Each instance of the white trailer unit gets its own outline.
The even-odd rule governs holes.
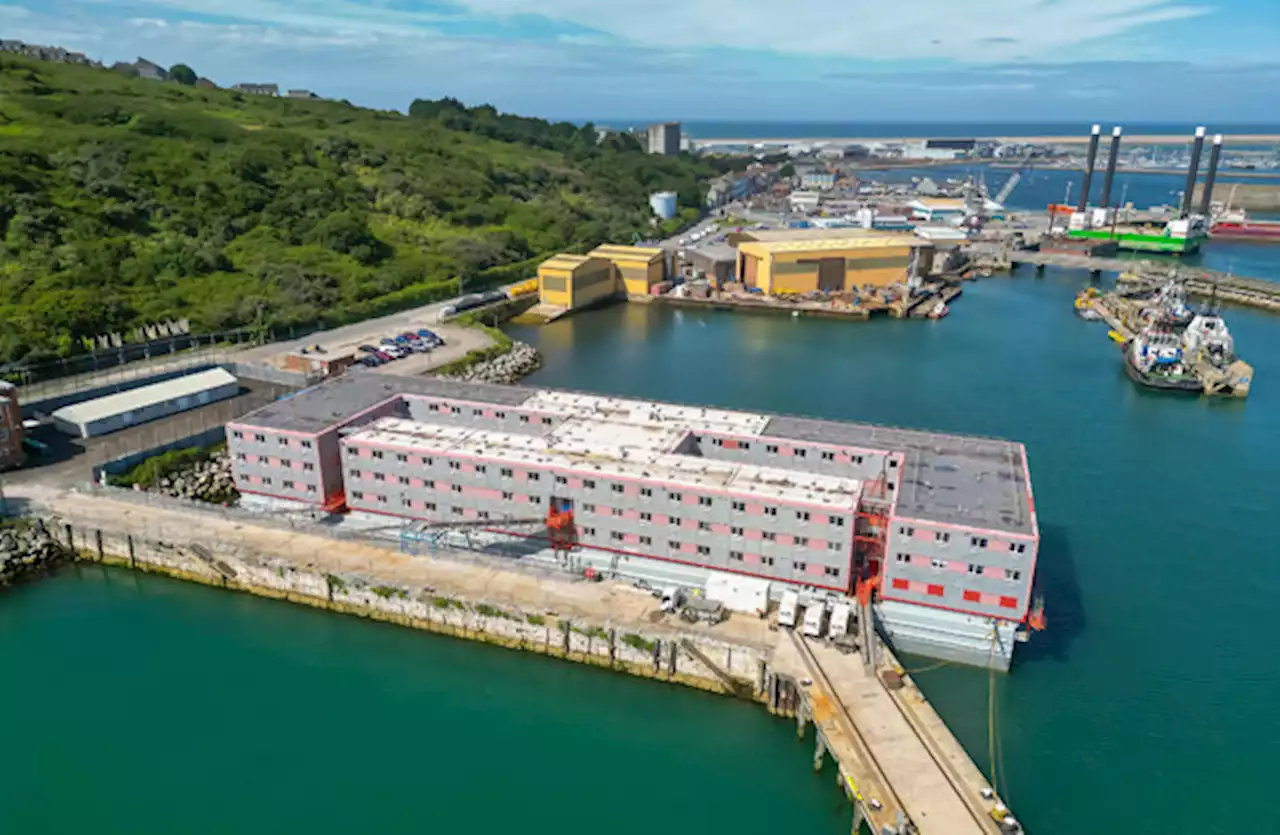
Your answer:
[[[845,602],[835,603],[831,610],[831,617],[828,634],[833,641],[838,640],[848,633],[851,619],[851,606]]]
[[[222,368],[215,368],[62,407],[51,414],[54,424],[61,431],[74,437],[87,438],[110,433],[134,425],[237,396],[241,390],[238,380]]]
[[[786,628],[793,628],[796,626],[799,607],[799,598],[797,593],[792,590],[787,590],[783,592],[780,603],[778,619],[779,625]]]
[[[805,637],[814,638],[822,638],[826,630],[828,621],[828,610],[826,604],[821,601],[815,601],[806,607],[806,612],[803,627],[803,633]]]
[[[767,614],[771,581],[720,572],[713,572],[709,574],[706,586],[706,598],[720,602],[728,610],[763,617]]]

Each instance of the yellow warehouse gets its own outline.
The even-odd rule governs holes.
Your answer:
[[[611,262],[603,258],[562,253],[554,256],[541,264],[538,269],[538,283],[541,303],[570,310],[585,307],[614,295],[619,291],[615,268]]]
[[[591,256],[607,259],[615,266],[625,292],[630,296],[648,296],[652,287],[666,278],[666,259],[664,251],[659,248],[641,247],[605,244],[591,251]]]
[[[924,275],[927,271],[932,252],[930,244],[910,234],[864,233],[837,237],[743,241],[738,246],[737,278],[745,285],[758,288],[766,294],[808,293],[813,291],[846,292],[869,285],[879,287],[906,282],[911,275]]]

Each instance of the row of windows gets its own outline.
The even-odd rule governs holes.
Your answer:
[[[287,447],[292,443],[288,437],[281,436],[277,438],[277,445]],[[262,433],[253,433],[252,440],[259,443],[266,443],[266,436]],[[311,449],[314,443],[309,440],[302,440],[298,442],[300,447],[304,449]],[[232,430],[232,436],[236,439],[244,439],[244,433],[240,430]]]
[[[984,576],[986,569],[990,567],[979,564],[969,563],[966,569],[966,573],[976,576]],[[1021,579],[1021,571],[1016,569],[1004,569],[1004,579],[1012,581],[1017,581]],[[940,570],[947,569],[949,561],[937,558],[932,558],[930,567]],[[897,553],[894,560],[901,564],[911,563],[911,555],[904,553]]]
[[[456,415],[462,414],[464,408],[457,406],[449,406],[433,403],[428,405],[428,410],[434,412],[447,412]],[[472,408],[471,411],[473,417],[483,417],[485,410],[480,408]],[[506,411],[494,411],[493,417],[497,419],[501,420],[506,418]],[[540,417],[541,425],[552,425],[553,419],[549,417]],[[523,414],[519,416],[519,421],[526,424],[531,422],[531,417]]]
[[[282,489],[291,490],[295,490],[300,489],[294,480],[282,480],[281,485]],[[274,481],[272,477],[262,477],[259,483],[269,487],[274,485]],[[251,476],[242,473],[237,477],[242,484],[247,484],[251,483]],[[304,484],[305,490],[309,493],[317,493],[317,486],[313,484]]]
[[[827,516],[827,522],[837,527],[844,527],[846,522],[845,516]],[[811,521],[812,516],[810,511],[794,511],[795,520],[803,522]],[[666,491],[668,499],[674,503],[681,503],[684,497],[680,492]],[[732,501],[731,505],[733,512],[746,512],[746,503],[741,501]],[[699,496],[698,501],[700,507],[713,507],[714,501],[711,497]],[[500,468],[500,476],[505,479],[513,478],[515,472],[510,468]],[[762,511],[764,515],[778,517],[778,507],[765,507]],[[653,488],[641,487],[638,494],[643,497],[653,497]],[[566,485],[569,478],[556,474],[553,481],[558,485]],[[612,484],[612,493],[622,494],[626,491],[622,484]],[[529,481],[540,481],[540,473],[531,471],[526,474]],[[584,489],[595,489],[596,483],[591,479],[583,479]],[[474,468],[475,472],[482,474],[487,473],[487,465],[477,464]],[[462,469],[459,461],[449,461],[449,469],[456,471]],[[361,478],[362,471],[358,470],[350,470],[351,478]],[[584,503],[582,507],[587,511],[594,510],[594,504]],[[380,481],[386,480],[382,473],[374,473],[374,479]],[[399,479],[402,484],[409,484],[409,478],[401,475]],[[375,459],[382,457],[382,451],[375,450],[372,454]],[[429,466],[432,459],[424,458],[421,463]],[[408,460],[406,455],[397,455],[397,459]],[[428,481],[425,486],[433,486],[432,482]]]
[[[267,461],[267,456],[249,456],[245,453],[241,452],[236,454],[238,460],[249,462],[254,461]],[[288,469],[292,468],[293,462],[289,459],[279,459],[279,466]],[[308,462],[303,462],[303,470],[308,471],[314,471],[315,467],[314,463]]]
[[[974,590],[963,590],[962,597],[965,602],[976,603],[982,603],[982,593]],[[998,605],[1004,608],[1018,608],[1018,598],[1011,596],[999,596]],[[929,584],[926,588],[926,594],[939,597],[945,597],[945,587],[940,584]],[[909,581],[902,579],[893,579],[892,588],[899,590],[907,590],[909,586]]]
[[[806,458],[808,449],[801,447],[792,447],[792,456],[800,458]],[[836,452],[832,451],[820,451],[820,458],[825,461],[835,461]],[[765,448],[767,454],[779,454],[779,446],[774,444],[767,444]],[[750,442],[738,440],[736,449],[750,450]],[[851,463],[860,464],[864,463],[864,457],[860,455],[850,455]],[[725,440],[718,438],[711,438],[711,445],[721,447],[725,446]]]
[[[970,536],[970,547],[987,548],[990,540],[986,537]],[[951,539],[951,533],[943,531],[934,531],[934,541],[941,543],[949,543]],[[1026,544],[1010,542],[1007,547],[1011,553],[1025,553]],[[911,537],[915,535],[915,528],[910,526],[900,526],[899,533],[904,536]]]

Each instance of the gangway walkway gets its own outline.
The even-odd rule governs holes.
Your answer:
[[[914,715],[910,706],[889,691],[872,668],[867,667],[857,656],[844,655],[833,648],[808,641],[792,632],[778,642],[771,664],[773,671],[794,678],[801,698],[798,720],[812,719],[819,737],[814,767],[819,765],[824,751],[832,754],[839,766],[841,779],[856,802],[855,825],[865,819],[874,833],[893,832],[926,835],[1003,835],[1001,825],[989,814],[995,800],[983,797],[986,782],[953,737],[930,734],[926,718]]]

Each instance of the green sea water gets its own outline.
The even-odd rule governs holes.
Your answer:
[[[946,321],[853,324],[624,305],[513,334],[540,347],[547,360],[533,384],[1009,437],[1027,443],[1043,539],[1038,574],[1047,599],[1050,629],[1020,649],[1012,674],[995,679],[1005,793],[1032,834],[1280,832],[1280,813],[1269,795],[1280,750],[1280,609],[1275,517],[1280,495],[1280,318],[1239,309],[1227,311],[1240,353],[1256,367],[1258,381],[1248,401],[1215,401],[1147,393],[1129,383],[1103,327],[1072,316],[1071,301],[1087,274],[1051,271],[970,284]],[[534,657],[125,572],[82,568],[0,597],[0,833],[519,831],[563,835],[643,832],[844,833],[850,813],[829,772],[815,777],[792,725],[755,706]],[[928,696],[984,769],[988,764],[986,672],[946,666],[919,676]],[[1221,257],[1267,262],[1261,250],[1237,249]]]

